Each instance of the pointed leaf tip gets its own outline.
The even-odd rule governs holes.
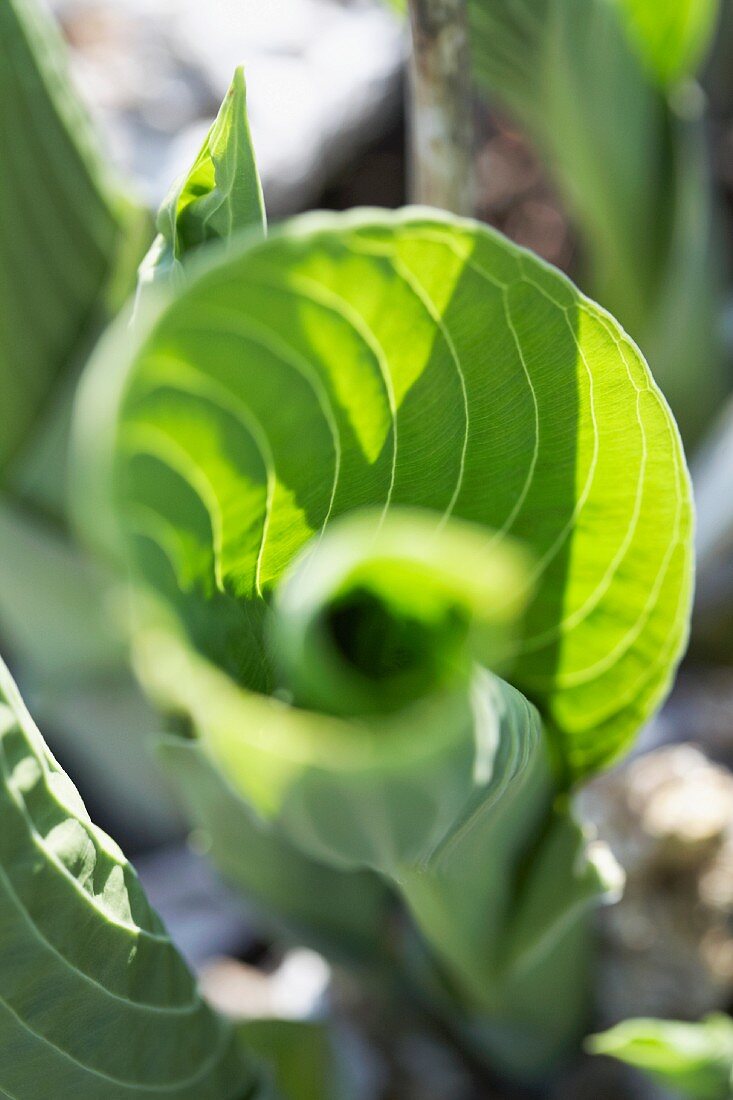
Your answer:
[[[157,225],[159,234],[141,268],[140,283],[145,283],[180,266],[188,255],[202,245],[212,241],[229,239],[237,232],[248,228],[266,232],[266,218],[263,196],[248,122],[246,84],[243,67],[239,66],[235,72],[218,114],[208,133],[190,170],[173,185],[158,214]]]

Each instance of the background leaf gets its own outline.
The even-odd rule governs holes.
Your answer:
[[[253,1095],[254,1084],[229,1026],[203,1003],[187,968],[170,941],[157,915],[151,910],[134,873],[113,841],[92,824],[73,785],[52,757],[24,707],[4,666],[0,664],[0,1073],[0,1091],[19,1100],[37,1100],[51,1088],[58,1100],[128,1100],[132,1097],[164,1096],[178,1100],[242,1100]]]
[[[588,1046],[592,1053],[613,1056],[643,1071],[659,1083],[692,1100],[727,1100],[733,1093],[733,1021],[723,1014],[712,1014],[698,1024],[650,1019],[628,1020],[588,1040]]]
[[[662,83],[668,84],[681,77],[694,74],[710,44],[720,8],[719,0],[668,0],[663,5],[656,0],[616,0],[628,21],[632,36],[651,71]]]
[[[33,449],[33,425],[46,408],[64,372],[72,368],[96,326],[102,323],[107,300],[128,293],[135,264],[135,247],[141,244],[132,228],[141,216],[122,196],[101,160],[85,113],[73,89],[66,70],[64,48],[53,20],[34,0],[8,0],[0,7],[0,133],[4,151],[1,183],[0,234],[0,405],[4,411],[0,431],[0,479],[7,478],[9,463]]]
[[[238,1031],[250,1054],[260,1057],[265,1067],[269,1067],[271,1077],[283,1100],[344,1100],[355,1100],[364,1093],[351,1078],[358,1074],[344,1072],[343,1057],[337,1058],[334,1038],[328,1025],[322,1022],[278,1019],[249,1020],[239,1025]]]
[[[704,96],[693,82],[670,82],[686,57],[689,66],[700,57],[689,41],[694,28],[685,19],[711,19],[711,4],[678,0],[662,5],[641,0],[474,0],[469,9],[476,80],[494,102],[506,108],[536,145],[580,231],[587,287],[624,325],[641,346],[688,439],[698,436],[723,392],[722,359],[718,329],[720,277],[703,121]],[[673,39],[679,53],[667,48]]]

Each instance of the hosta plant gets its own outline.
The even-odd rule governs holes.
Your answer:
[[[166,204],[135,307],[102,341],[82,393],[76,424],[76,502],[80,523],[133,576],[133,644],[138,674],[160,706],[183,720],[184,736],[169,736],[161,749],[220,865],[284,928],[394,985],[440,1020],[459,1046],[505,1072],[530,1077],[543,1072],[579,1037],[588,1007],[589,908],[618,891],[619,876],[603,850],[587,841],[568,809],[571,786],[618,757],[663,698],[685,639],[691,587],[689,486],[677,429],[640,353],[612,318],[553,269],[477,223],[421,208],[305,216],[265,235],[252,158],[242,140],[220,147],[238,100],[238,79],[193,169]],[[238,192],[228,184],[235,162],[241,175]]]
[[[96,349],[75,408],[73,493],[76,522],[130,590],[132,652],[138,677],[169,723],[158,752],[223,874],[243,889],[271,928],[314,945],[359,976],[375,998],[409,1008],[474,1064],[524,1079],[544,1076],[578,1043],[586,1024],[591,982],[591,910],[619,893],[621,877],[605,849],[584,834],[570,811],[573,786],[619,757],[665,696],[686,638],[691,586],[691,506],[687,473],[675,422],[639,351],[613,318],[553,269],[476,222],[425,208],[303,216],[268,232],[247,124],[243,76],[240,72],[190,172],[170,191],[133,300]],[[239,1036],[206,1008],[117,848],[92,825],[3,673],[0,838],[8,917],[0,966],[0,1092],[30,1100],[52,1087],[56,1096],[263,1096],[266,1088]],[[38,43],[21,65],[21,83],[59,111]],[[18,43],[33,43],[28,0],[5,7]],[[59,144],[76,166],[75,132],[67,127]],[[41,405],[25,397],[27,427]]]

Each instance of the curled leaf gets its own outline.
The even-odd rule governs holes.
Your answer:
[[[135,575],[178,620],[191,646],[249,691],[273,692],[277,678],[265,641],[268,601],[297,554],[337,518],[358,508],[416,507],[433,515],[436,530],[453,517],[487,528],[498,545],[509,537],[527,548],[533,588],[510,677],[548,719],[567,775],[578,777],[616,758],[663,697],[685,641],[691,589],[691,505],[687,471],[674,422],[637,349],[611,318],[553,270],[481,225],[417,209],[394,215],[378,212],[299,218],[261,242],[248,237],[205,259],[182,290],[168,289],[131,344],[110,338],[101,351],[81,408],[78,505],[92,531],[103,525],[132,558]],[[117,385],[109,379],[110,354],[116,361]]]

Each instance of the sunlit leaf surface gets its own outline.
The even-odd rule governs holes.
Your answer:
[[[612,319],[553,270],[480,225],[416,210],[399,215],[365,212],[348,217],[306,216],[261,243],[245,243],[207,261],[181,292],[169,297],[135,350],[115,350],[123,397],[115,407],[99,370],[88,387],[82,423],[82,507],[92,507],[98,523],[109,482],[99,476],[111,467],[120,524],[143,578],[174,607],[194,646],[242,685],[260,692],[272,691],[273,675],[262,640],[266,597],[296,553],[336,517],[355,508],[406,505],[475,522],[524,544],[534,560],[531,578],[535,588],[511,681],[535,702],[554,728],[568,771],[579,776],[620,753],[664,694],[684,640],[690,592],[690,499],[686,472],[675,425],[639,353]]]

